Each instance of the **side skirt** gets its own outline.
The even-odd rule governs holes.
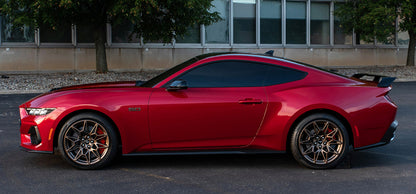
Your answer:
[[[165,152],[167,151],[161,152],[141,152],[135,153],[123,154],[123,156],[145,156],[174,155],[210,155],[231,154],[276,154],[287,153],[284,151],[264,150],[220,150],[218,151],[171,151]]]

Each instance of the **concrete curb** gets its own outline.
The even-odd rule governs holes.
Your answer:
[[[50,90],[0,90],[0,94],[31,94],[40,93],[44,93]]]

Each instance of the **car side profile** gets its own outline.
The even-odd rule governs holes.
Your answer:
[[[267,55],[236,53],[211,53],[195,57],[177,66],[146,82],[135,81],[91,84],[53,89],[24,103],[20,107],[21,125],[20,129],[21,147],[30,152],[53,153],[57,149],[68,163],[79,169],[96,169],[109,165],[118,154],[129,155],[227,153],[290,152],[297,161],[304,166],[316,169],[335,168],[345,157],[352,147],[355,151],[389,143],[393,139],[397,124],[395,117],[397,108],[388,95],[394,78],[362,74],[356,75],[350,78],[330,72],[302,63]],[[369,82],[362,77],[373,77]]]

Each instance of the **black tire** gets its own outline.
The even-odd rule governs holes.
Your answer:
[[[294,158],[298,163],[306,167],[314,169],[325,169],[334,168],[344,160],[349,151],[349,138],[348,133],[343,123],[339,119],[329,114],[321,113],[319,114],[315,114],[308,116],[298,123],[292,134],[290,144],[291,151]]]
[[[116,158],[118,149],[118,140],[115,127],[105,118],[99,115],[91,113],[81,113],[70,118],[63,126],[59,134],[58,145],[58,149],[65,161],[66,161],[73,166],[80,169],[97,169],[102,168],[108,165]]]

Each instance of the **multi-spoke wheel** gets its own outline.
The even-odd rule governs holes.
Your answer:
[[[332,168],[338,165],[344,158],[348,151],[349,144],[348,133],[346,130],[344,125],[337,118],[327,114],[315,114],[305,118],[296,126],[291,139],[291,150],[294,157],[300,164],[310,168],[321,169]]]
[[[64,159],[77,168],[86,169],[95,169],[100,168],[110,163],[115,158],[117,150],[117,138],[113,126],[103,117],[93,114],[81,114],[73,117],[66,122],[61,131],[59,137],[58,147]]]

